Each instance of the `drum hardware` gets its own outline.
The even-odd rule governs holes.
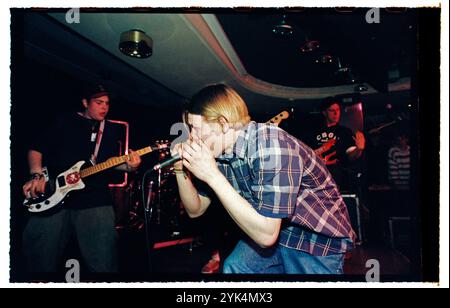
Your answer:
[[[157,170],[151,169],[147,170],[142,174],[130,180],[129,184],[125,189],[129,195],[128,202],[128,227],[133,231],[145,232],[145,247],[148,260],[148,271],[152,272],[152,256],[155,243],[161,240],[171,243],[177,238],[176,244],[185,243],[179,240],[182,233],[180,229],[180,219],[183,209],[178,192],[175,174],[172,165],[168,165]],[[159,155],[158,160],[161,163],[171,156],[169,150],[158,150]],[[159,141],[162,143],[168,143],[165,141]]]
[[[148,259],[148,268],[149,272],[152,272],[152,260],[151,262],[152,257],[152,253],[150,247],[153,247],[153,240],[151,240],[150,229],[150,221],[152,214],[152,205],[151,207],[152,199],[152,194],[154,181],[150,181],[147,187],[148,189],[148,193],[146,202],[142,204],[144,204],[144,213],[145,221],[144,219],[145,228],[146,244],[146,248]],[[144,189],[142,189],[143,193],[143,197],[145,197]],[[144,173],[144,177],[145,179],[145,175]]]
[[[161,174],[162,170],[160,168],[158,171],[158,185],[157,196],[158,200],[156,210],[157,215],[156,216],[156,224],[160,225],[161,223]]]

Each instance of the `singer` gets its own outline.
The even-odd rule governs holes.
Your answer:
[[[190,130],[190,140],[174,147],[174,153],[183,158],[174,165],[180,196],[187,212],[191,218],[201,216],[211,203],[211,194],[215,193],[228,213],[245,234],[225,261],[223,273],[246,273],[339,274],[343,273],[344,254],[351,249],[355,238],[350,222],[346,206],[326,166],[313,150],[275,125],[261,124],[250,121],[246,104],[234,90],[223,84],[209,85],[193,96],[185,113],[185,120]]]

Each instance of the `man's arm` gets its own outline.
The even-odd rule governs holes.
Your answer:
[[[42,173],[42,153],[39,152],[34,150],[29,150],[28,155],[28,161],[30,174],[37,173],[43,174]]]
[[[206,210],[209,206],[211,202],[211,199],[205,196],[199,194],[197,189],[193,183],[191,176],[185,168],[184,168],[182,160],[181,160],[174,163],[173,165],[181,201],[189,217],[194,218],[201,216]],[[172,150],[172,155],[178,155],[182,158],[183,152],[183,144],[179,143],[175,144]]]
[[[42,165],[42,153],[34,150],[29,150],[28,155],[28,161],[30,173],[32,176],[32,178],[24,184],[23,189],[24,196],[27,198],[32,197],[34,198],[38,196],[36,195],[45,191],[45,177],[43,176]]]
[[[243,231],[259,245],[263,247],[268,247],[273,245],[277,240],[279,234],[281,223],[281,218],[274,218],[265,216],[257,212],[250,203],[239,194],[228,181],[218,168],[211,152],[205,144],[201,141],[195,141],[186,144],[183,153],[183,165],[187,168],[199,179],[207,183],[215,193],[226,210]],[[195,204],[199,207],[199,203]]]
[[[210,177],[208,184],[212,188],[227,211],[240,228],[261,247],[269,247],[276,243],[278,238],[281,224],[281,218],[273,218],[264,216],[258,213],[247,200],[240,196],[223,175],[220,173]]]
[[[211,203],[211,199],[205,196],[199,194],[196,188],[193,184],[190,176],[181,168],[182,164],[177,164],[178,167],[175,167],[176,180],[178,185],[180,197],[184,207],[191,218],[195,218],[200,216],[204,213]]]

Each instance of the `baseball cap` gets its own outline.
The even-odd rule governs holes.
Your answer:
[[[82,95],[83,95],[83,98],[89,99],[96,98],[107,95],[109,96],[112,94],[111,93],[104,85],[100,84],[91,84],[93,85],[88,85],[84,87]]]
[[[329,108],[331,105],[336,104],[340,105],[340,104],[339,100],[335,97],[328,97],[324,99],[323,99],[319,107],[321,112]]]

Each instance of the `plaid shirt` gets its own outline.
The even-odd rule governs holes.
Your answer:
[[[217,159],[218,167],[239,194],[249,202],[257,212],[264,216],[284,219],[279,239],[279,244],[318,256],[325,256],[338,253],[343,253],[350,249],[355,238],[355,234],[351,226],[346,206],[330,174],[320,158],[316,156],[312,149],[277,126],[250,122],[241,132],[238,137],[232,153],[223,155]]]

